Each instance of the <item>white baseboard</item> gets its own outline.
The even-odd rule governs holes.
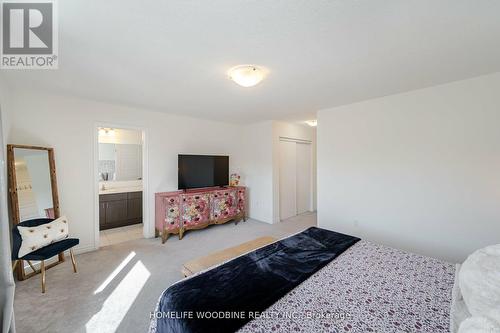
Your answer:
[[[94,244],[88,244],[84,245],[79,245],[74,248],[74,253],[77,254],[81,254],[97,250],[99,249],[95,247]]]

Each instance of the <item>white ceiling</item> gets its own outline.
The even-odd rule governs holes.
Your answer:
[[[500,71],[500,0],[302,0],[219,0],[203,1],[181,0],[72,0],[59,2],[59,69],[54,71],[1,71],[6,83],[14,89],[41,89],[108,102],[144,107],[171,113],[238,122],[278,119],[298,120],[313,117],[316,110],[490,73]],[[242,88],[227,79],[226,72],[231,66],[248,63],[263,65],[271,71],[269,75],[258,87]]]

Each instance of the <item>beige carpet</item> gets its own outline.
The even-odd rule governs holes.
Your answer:
[[[163,246],[159,239],[140,239],[104,247],[97,251],[76,256],[79,272],[74,274],[69,261],[47,271],[47,294],[41,294],[39,275],[16,284],[15,306],[16,325],[19,333],[44,332],[129,332],[138,333],[147,331],[150,315],[162,291],[174,282],[182,278],[180,270],[184,262],[209,253],[266,235],[281,238],[316,224],[316,214],[304,214],[280,223],[272,225],[252,220],[240,223],[236,226],[232,223],[214,226],[198,231],[186,232],[183,241],[171,236]]]

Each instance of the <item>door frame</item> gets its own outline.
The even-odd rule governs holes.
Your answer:
[[[98,170],[99,152],[99,127],[141,131],[142,141],[142,173],[143,193],[142,197],[143,215],[143,238],[149,238],[154,237],[154,226],[151,222],[149,217],[150,213],[149,208],[149,202],[148,161],[148,129],[144,127],[114,122],[95,122],[92,130],[93,146],[93,181],[94,189],[93,193],[94,209],[94,249],[99,249],[100,245],[99,214],[99,174]]]
[[[313,156],[314,158],[313,151],[313,140],[300,139],[289,137],[283,136],[279,136],[278,142],[284,141],[288,142],[292,142],[304,144],[311,144],[310,154],[309,158],[311,163],[310,173],[309,178],[310,176],[310,186],[309,190],[310,192],[309,209],[310,213],[314,211],[314,164]],[[279,218],[279,222],[283,221],[281,218],[281,208],[279,194],[279,190],[281,185],[280,172],[280,167],[278,164],[278,207],[279,211],[278,214]],[[295,215],[296,216],[299,214]]]

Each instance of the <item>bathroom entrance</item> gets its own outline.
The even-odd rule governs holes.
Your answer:
[[[139,130],[110,127],[98,127],[98,155],[97,166],[98,188],[98,211],[99,243],[101,247],[115,244],[144,237],[143,226],[143,143],[143,132]]]

